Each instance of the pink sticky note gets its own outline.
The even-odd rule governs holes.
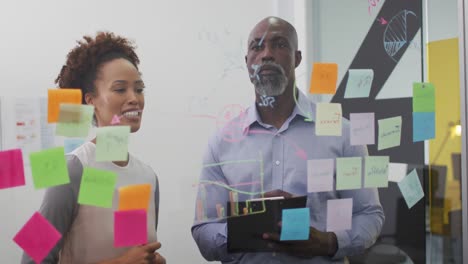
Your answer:
[[[350,141],[351,145],[364,145],[371,144],[369,145],[375,144],[375,124],[374,126],[375,114],[373,113],[350,113]]]
[[[55,228],[55,227],[48,222],[39,212],[35,212],[23,227],[15,236],[13,239],[36,263],[39,263],[46,257],[62,236]]]
[[[14,150],[0,151],[0,189],[8,188],[25,185],[25,180],[23,162],[21,149],[12,149]]]
[[[114,247],[122,247],[140,245],[147,243],[147,215],[146,210],[142,209],[137,210],[115,211],[114,214]]]
[[[333,187],[334,181],[333,177],[334,175],[334,159],[319,159],[315,160],[307,160],[308,189],[307,189],[309,193],[314,192],[322,192],[333,191]]]
[[[111,121],[112,126],[113,125],[118,124],[120,124],[120,120],[118,116],[116,115],[114,115]]]
[[[327,222],[326,231],[334,232],[335,231],[350,230],[352,227],[353,198],[346,198],[344,199],[335,199],[327,201]]]

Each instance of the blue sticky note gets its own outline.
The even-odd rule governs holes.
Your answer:
[[[423,141],[426,140],[435,138],[435,113],[433,112],[413,112],[413,142]]]
[[[374,73],[372,69],[350,69],[348,73],[348,78],[344,98],[365,98],[369,97],[369,94],[371,89]]]
[[[71,152],[80,146],[84,143],[84,139],[78,138],[65,138],[64,141],[64,145],[65,153],[69,153]]]
[[[424,197],[424,192],[416,170],[412,170],[404,179],[397,183],[403,196],[406,202],[409,209],[411,208],[419,201]]]
[[[310,212],[309,208],[298,208],[294,209],[283,209],[282,214],[282,224],[280,238],[281,241],[298,240],[306,240],[309,238],[310,226]]]

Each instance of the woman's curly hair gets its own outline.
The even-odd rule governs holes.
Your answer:
[[[139,59],[135,52],[135,47],[133,43],[127,39],[110,32],[98,32],[95,38],[88,36],[83,37],[84,40],[78,41],[78,45],[71,50],[67,56],[66,62],[55,81],[59,88],[78,88],[82,90],[82,103],[86,105],[85,98],[85,93],[95,93],[95,88],[94,81],[96,80],[99,68],[103,63],[120,58],[126,59],[134,65],[138,70]]]

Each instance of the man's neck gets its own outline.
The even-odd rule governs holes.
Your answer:
[[[284,123],[291,115],[294,109],[295,105],[295,101],[293,95],[293,89],[287,89],[283,94],[279,96],[271,97],[275,100],[262,100],[262,96],[257,96],[257,101],[256,106],[262,122],[273,126],[280,129]]]

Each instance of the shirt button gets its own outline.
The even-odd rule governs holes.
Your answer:
[[[275,163],[277,165],[281,164],[279,163],[281,162],[277,160]]]

